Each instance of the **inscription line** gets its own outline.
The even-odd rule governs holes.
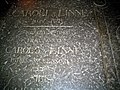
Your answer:
[[[29,28],[29,27],[32,28],[37,28],[42,27],[40,28],[44,27],[42,28],[49,28],[56,27],[60,28],[58,27],[65,28],[70,28],[74,26],[23,26]]]

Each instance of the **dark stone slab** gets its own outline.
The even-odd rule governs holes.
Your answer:
[[[51,0],[47,1],[35,0],[22,0],[12,6],[6,16],[0,20],[0,65],[0,89],[3,90],[119,90],[119,86],[120,84],[119,80],[120,73],[119,68],[120,60],[120,37],[119,16],[115,18],[108,15],[109,10],[109,6],[105,0],[101,0],[101,2],[95,1],[96,2],[85,0],[71,0],[67,1],[63,0]]]

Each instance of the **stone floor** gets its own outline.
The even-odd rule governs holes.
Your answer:
[[[119,27],[120,19],[120,15],[111,8],[109,3],[103,0],[101,2],[89,0],[55,0],[51,0],[47,1],[43,0],[21,0],[14,4],[12,6],[4,17],[0,18],[0,90],[120,90],[120,25]]]

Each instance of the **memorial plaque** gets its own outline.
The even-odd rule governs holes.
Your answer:
[[[5,16],[0,18],[0,90],[119,90],[120,86],[120,65],[119,67],[120,61],[120,28],[119,23],[120,19],[119,16],[114,17],[114,14],[110,17],[107,12],[109,12],[109,6],[105,0],[96,1],[88,0],[19,0],[17,3],[13,4]]]

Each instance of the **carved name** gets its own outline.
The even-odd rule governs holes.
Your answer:
[[[72,47],[68,46],[64,46],[52,47],[47,47],[46,49],[43,47],[38,46],[36,47],[12,47],[10,46],[5,49],[6,54],[7,53],[20,54],[41,54],[42,53],[50,55],[53,54],[59,54],[59,55],[71,53],[72,54],[77,54],[78,53],[78,49],[75,45]]]
[[[84,10],[80,9],[82,10],[73,9],[75,10],[69,9],[64,9],[66,10],[58,9],[47,9],[41,8],[43,9],[38,10],[40,9],[30,10],[21,10],[21,12],[17,10],[13,11],[12,14],[14,16],[18,16],[16,15],[20,14],[25,17],[27,16],[32,17],[36,16],[43,17],[59,17],[57,18],[64,17],[84,17],[85,15],[85,14]]]

